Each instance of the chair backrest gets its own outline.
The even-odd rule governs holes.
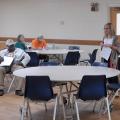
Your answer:
[[[119,79],[118,76],[115,76],[107,79],[108,83],[109,83],[112,84],[110,83],[118,84],[119,83]],[[108,67],[108,63],[99,62],[95,62],[91,65],[93,66],[97,66]]]
[[[80,55],[79,51],[75,51],[73,52],[68,52],[68,53],[64,62],[64,65],[75,65],[79,63]]]
[[[97,52],[98,49],[94,49],[92,53],[92,54],[89,55],[90,59],[89,62],[91,65],[95,62],[96,58]]]
[[[32,67],[40,65],[39,64],[39,57],[37,53],[35,52],[26,52],[29,54],[30,58],[31,58],[29,64],[28,62],[27,67]]]
[[[35,101],[40,100],[47,101],[51,99],[52,97],[53,99],[53,91],[50,79],[48,76],[26,76],[26,80],[25,91],[24,97],[32,100],[37,100]]]
[[[108,64],[107,63],[99,62],[95,62],[91,65],[94,66],[99,66],[104,67],[108,67]]]
[[[113,76],[115,77],[111,77],[107,79],[109,84],[119,84],[119,77],[117,76]]]
[[[117,69],[120,70],[120,57],[118,57]]]
[[[100,100],[102,98],[107,96],[106,85],[106,80],[107,82],[106,77],[105,75],[98,75],[92,76],[94,75],[90,76],[92,75],[86,75],[88,76],[84,76],[82,80],[77,94],[78,98],[79,98],[85,101],[86,100]]]
[[[78,46],[69,46],[69,50],[80,50],[80,47]]]

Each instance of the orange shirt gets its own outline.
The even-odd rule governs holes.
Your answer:
[[[40,48],[45,48],[47,44],[45,40],[39,41],[37,39],[33,39],[35,40],[32,40],[32,47],[37,49]]]

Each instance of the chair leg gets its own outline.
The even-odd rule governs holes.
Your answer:
[[[64,95],[60,94],[61,102],[62,102],[62,106],[63,112],[64,120],[66,120],[66,113],[64,104],[63,100],[63,96]]]
[[[21,113],[20,120],[24,120],[25,107],[25,100],[26,102],[25,98],[23,104],[21,111]]]
[[[14,81],[15,81],[15,75],[12,80],[8,89],[7,93],[9,93],[10,90],[12,86]]]
[[[75,99],[75,104],[77,117],[77,120],[80,120],[78,107],[77,101]]]
[[[30,107],[29,103],[29,99],[27,102],[27,106],[28,116],[30,120],[32,120],[32,116]]]
[[[120,89],[118,89],[113,96],[109,103],[111,106],[111,104],[115,98],[118,94],[118,93],[120,90]]]
[[[108,97],[104,98],[106,99],[107,106],[108,116],[109,120],[111,120],[110,109],[108,99]]]
[[[68,96],[68,105],[70,105],[70,92],[69,92],[67,84],[64,86],[66,87],[66,91]]]
[[[93,112],[95,112],[95,108],[97,103],[96,100],[93,107]]]
[[[108,100],[110,101],[109,104],[109,109],[110,107],[110,106],[112,103],[116,95],[118,95],[118,93],[120,90],[119,88],[115,93],[111,99],[112,100]],[[107,112],[107,109],[105,109],[104,114]]]
[[[58,103],[57,104],[58,100],[58,97],[56,97],[55,102],[54,112],[53,116],[53,120],[57,119],[56,118],[57,105]]]
[[[47,111],[47,107],[46,103],[44,103],[45,109],[46,113]]]

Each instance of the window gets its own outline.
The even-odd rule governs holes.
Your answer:
[[[120,35],[120,13],[117,13],[117,14],[116,18],[117,16],[116,23],[116,34],[119,35]]]

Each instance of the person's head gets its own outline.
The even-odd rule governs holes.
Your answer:
[[[37,40],[42,41],[44,39],[43,35],[39,35],[37,38]]]
[[[112,26],[112,23],[106,23],[104,26],[104,31],[105,37],[111,37],[115,35],[115,33]]]
[[[6,42],[6,45],[9,52],[14,52],[15,48],[15,43],[12,39],[8,39]]]
[[[21,34],[19,36],[18,34],[17,41],[20,42],[24,42],[24,36],[25,35]]]

